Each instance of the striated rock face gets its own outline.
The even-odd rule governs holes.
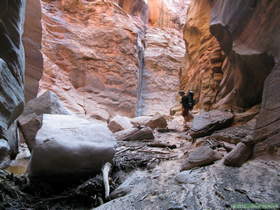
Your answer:
[[[169,1],[163,0],[133,0],[135,1],[127,0],[114,0],[129,14],[139,17],[143,22],[148,23],[151,27],[166,28],[172,28],[181,29],[185,23],[186,17],[186,12],[190,0],[167,0]]]
[[[42,34],[41,19],[41,4],[39,0],[27,0],[26,10],[23,41],[24,41],[25,55],[25,62],[26,60],[25,67],[26,68],[25,75],[25,100],[28,101],[36,96],[38,92],[39,85],[39,81],[41,78],[43,70],[43,60],[41,52],[40,53],[41,47]]]
[[[148,0],[147,3],[148,3],[149,11],[149,24],[155,27],[159,27],[161,28],[165,27],[172,28],[181,29],[185,23],[186,15],[186,11],[188,7],[189,1],[190,0]]]
[[[144,114],[153,114],[157,112],[168,113],[175,102],[175,97],[178,87],[178,73],[182,67],[181,63],[184,56],[184,44],[179,30],[182,26],[173,19],[184,13],[187,7],[184,3],[189,1],[178,0],[166,2],[160,1],[145,1],[141,0],[133,1],[120,0],[102,1],[80,1],[76,0],[52,1],[42,1],[42,26],[43,30],[42,49],[44,61],[44,72],[40,84],[40,94],[45,90],[51,90],[56,93],[68,109],[86,116],[106,121],[112,116],[120,114],[131,117]],[[166,5],[160,11],[164,13],[151,12],[160,4]],[[155,14],[154,19],[161,23],[147,22],[151,14]]]
[[[227,54],[233,66],[242,66],[245,62],[248,68],[239,68],[239,73],[242,79],[238,85],[237,94],[240,98],[241,102],[247,99],[254,103],[254,99],[259,102],[264,79],[264,89],[262,97],[262,103],[260,112],[257,122],[255,136],[255,142],[256,143],[254,155],[259,155],[267,152],[271,154],[277,154],[277,150],[280,145],[280,130],[279,126],[280,120],[280,95],[279,91],[280,73],[279,61],[280,57],[280,43],[279,39],[280,33],[280,23],[277,21],[280,17],[280,2],[267,0],[261,1],[250,0],[245,2],[240,0],[234,1],[225,0],[223,1],[215,1],[213,7],[213,14],[211,22],[211,31],[217,38],[220,42],[222,47]]]
[[[127,0],[115,0],[115,2],[129,14],[135,17],[137,17],[145,23],[149,22],[148,21],[148,6],[146,2],[148,1],[144,0],[133,0],[135,1]]]
[[[0,47],[1,45],[0,54],[0,109],[0,138],[8,141],[11,148],[11,153],[17,150],[17,144],[16,125],[13,123],[23,110],[24,96],[24,88],[23,84],[24,76],[24,52],[21,39],[23,31],[24,12],[25,4],[25,0],[2,0],[0,6],[1,13],[0,16]]]
[[[211,16],[211,7],[207,0],[200,0],[196,1],[192,1],[188,12],[187,21],[184,30],[184,39],[186,43],[186,64],[180,76],[181,84],[181,89],[190,90],[194,90],[196,99],[199,103],[198,106],[207,110],[209,110],[211,106],[216,101],[216,97],[222,78],[223,80],[222,64],[224,57],[218,42],[211,34],[209,30],[209,24]]]
[[[147,115],[153,114],[157,112],[167,114],[172,106],[176,103],[176,97],[179,87],[179,72],[183,67],[183,61],[185,49],[183,40],[179,31],[173,29],[167,28],[163,29],[157,28],[149,28],[146,33],[145,40],[145,44],[146,46],[144,56],[145,64],[145,68],[143,74],[143,82],[142,95],[143,99],[142,110],[142,114]]]
[[[76,112],[83,113],[90,117],[94,117],[102,112],[103,120],[107,120],[112,113],[121,115],[134,116],[136,109],[137,93],[138,71],[140,64],[138,57],[137,40],[141,44],[140,33],[144,30],[140,24],[136,25],[134,19],[126,14],[117,4],[110,2],[98,1],[90,2],[68,1],[53,1],[49,2],[42,2],[43,45],[44,69],[44,73],[40,83],[40,90],[49,89],[56,93],[69,109]]]
[[[261,1],[249,0],[245,2],[240,0],[236,1],[225,0],[221,1],[196,0],[191,2],[187,22],[184,29],[184,38],[186,42],[187,60],[188,62],[181,74],[181,88],[187,90],[191,89],[195,91],[196,99],[199,101],[197,107],[206,109],[217,108],[230,108],[238,111],[249,108],[256,104],[262,102],[260,113],[258,117],[254,138],[256,144],[254,154],[256,156],[266,153],[276,154],[280,144],[279,140],[280,134],[279,124],[280,116],[280,108],[279,82],[280,78],[279,59],[280,52],[279,33],[280,35],[279,23],[275,20],[279,19],[280,2],[267,0]]]
[[[220,27],[214,25],[218,20],[213,19],[211,26],[210,25],[213,3],[207,0],[199,0],[197,1],[192,1],[189,10],[187,23],[184,29],[184,38],[187,44],[187,64],[181,76],[181,88],[188,90],[190,89],[195,91],[198,102],[198,107],[208,110],[214,107],[228,107],[238,110],[250,107],[260,102],[262,93],[264,80],[273,67],[273,59],[263,52],[257,52],[255,51],[239,53],[231,50],[229,46],[231,42],[227,40],[226,35],[231,36],[225,33],[219,37],[220,31]],[[222,17],[234,24],[234,27],[241,27],[240,22],[245,22],[242,18],[237,20],[236,16],[241,17],[243,12],[248,17],[251,12],[244,8],[241,13],[237,9],[234,13],[229,7],[225,12],[222,6],[226,1],[217,1],[215,7],[220,7],[220,11],[225,15]],[[230,2],[229,5],[240,6],[238,2]],[[217,9],[213,8],[213,13],[214,17]],[[217,35],[215,38],[212,34]]]

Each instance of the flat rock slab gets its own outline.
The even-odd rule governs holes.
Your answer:
[[[209,112],[204,112],[194,117],[192,124],[191,131],[191,135],[193,138],[197,138],[206,136],[211,134],[216,130],[217,130],[228,127],[233,121],[234,115],[231,113],[218,110],[213,110]]]
[[[181,170],[187,170],[196,167],[207,165],[213,163],[213,162],[222,158],[222,155],[216,151],[215,151],[208,146],[202,146],[200,147],[199,147],[189,154],[189,155],[186,161],[182,166]]]
[[[237,127],[232,127],[221,130],[215,132],[210,136],[212,137],[218,141],[222,141],[227,142],[233,144],[238,144],[238,143],[243,141],[248,135],[252,135],[254,130],[252,129],[250,129],[244,126],[235,126]]]
[[[117,140],[122,141],[130,141],[154,139],[153,129],[152,131],[152,129],[148,127],[143,127],[145,128],[132,128],[121,131],[114,134]]]
[[[104,163],[111,162],[115,152],[116,141],[111,131],[104,124],[96,124],[90,121],[75,116],[65,115],[46,115],[43,116],[43,123],[42,127],[38,132],[36,136],[36,144],[33,148],[29,169],[29,176],[32,178],[50,178],[52,181],[57,180],[70,179],[80,177],[86,175],[92,175],[99,173]]]

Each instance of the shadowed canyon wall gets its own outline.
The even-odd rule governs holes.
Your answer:
[[[264,80],[271,70],[273,66],[273,59],[267,54],[261,52],[237,53],[224,46],[227,44],[223,38],[217,40],[210,31],[210,24],[212,12],[212,7],[213,1],[202,0],[192,1],[188,13],[188,18],[184,30],[184,37],[187,47],[187,60],[185,68],[182,73],[181,78],[181,88],[195,91],[198,103],[198,107],[208,110],[217,107],[222,107],[237,110],[243,110],[261,102],[261,98]],[[244,22],[243,20],[237,21],[234,16],[231,20],[239,27],[239,22]],[[250,14],[244,8],[245,14]],[[230,4],[238,5],[238,2]],[[241,14],[243,10],[236,12]],[[231,14],[227,14],[226,17]],[[213,33],[212,25],[211,29]]]
[[[258,1],[250,0],[245,2],[240,0],[232,1],[225,0],[214,2],[213,13],[211,24],[211,32],[216,36],[224,50],[229,54],[234,54],[245,60],[249,64],[251,68],[246,70],[251,72],[246,78],[245,82],[250,83],[254,82],[259,78],[265,79],[260,113],[257,120],[256,131],[254,138],[255,144],[255,154],[256,156],[268,153],[271,155],[276,154],[280,144],[280,95],[279,91],[280,77],[280,69],[279,65],[280,53],[280,25],[279,21],[280,17],[280,2],[266,0]],[[263,83],[256,83],[250,89],[247,85],[247,89],[240,93],[244,97],[250,92],[251,94],[258,93],[260,87]],[[233,62],[236,61],[233,57]],[[251,75],[253,77],[247,77]],[[275,64],[273,68],[274,61]]]
[[[185,13],[186,8],[181,0],[168,2],[173,7],[172,14],[166,5],[161,11],[167,15],[160,17],[155,15],[154,19],[162,19],[162,24],[153,23],[154,25],[148,24],[150,7],[156,8],[156,1],[148,1],[148,5],[144,0],[132,1],[69,1],[42,1],[42,26],[43,30],[42,49],[44,61],[44,69],[43,76],[40,82],[40,94],[46,90],[53,90],[62,100],[66,107],[76,113],[103,120],[108,120],[110,116],[118,114],[129,116],[152,114],[156,112],[168,113],[171,106],[176,103],[175,96],[179,84],[178,73],[182,66],[182,59],[184,55],[184,45],[179,29],[183,25],[173,21],[174,17]],[[163,96],[150,99],[158,89],[162,92]],[[157,52],[156,56],[151,55],[151,52]],[[178,12],[174,11],[177,6]]]
[[[0,146],[1,150],[0,159],[4,158],[2,155],[9,153],[13,156],[17,153],[17,130],[14,122],[21,113],[23,109],[24,103],[24,52],[22,44],[22,39],[24,15],[25,1],[23,0],[2,0],[0,6],[1,11],[0,18],[0,47],[1,45],[0,54],[0,90],[1,94],[0,101]],[[4,146],[6,141],[8,140],[9,146]]]
[[[181,88],[187,90],[194,90],[198,101],[197,107],[208,110],[214,108],[228,108],[238,111],[242,111],[258,103],[262,103],[260,113],[258,116],[255,134],[252,143],[256,144],[254,155],[256,156],[267,153],[272,154],[277,154],[277,149],[280,145],[279,139],[280,135],[279,121],[280,117],[279,102],[280,104],[279,87],[279,39],[280,28],[278,23],[280,11],[280,1],[260,1],[252,0],[244,1],[216,0],[212,1],[208,0],[196,0],[191,2],[188,14],[187,22],[184,29],[184,38],[186,42],[187,62],[184,69],[181,74]]]

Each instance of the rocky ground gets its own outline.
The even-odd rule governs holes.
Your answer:
[[[214,137],[223,135],[228,138],[244,138],[240,133],[246,126],[233,127],[222,130],[217,133],[193,141],[188,132],[183,131],[181,117],[177,117],[169,122],[169,127],[174,126],[178,129],[159,129],[153,132],[155,139],[119,141],[114,159],[114,166],[110,178],[111,193],[109,199],[104,198],[104,189],[101,174],[88,180],[80,180],[71,185],[59,184],[55,187],[45,183],[30,183],[28,178],[23,175],[15,175],[7,171],[1,171],[0,176],[1,205],[0,209],[87,209],[91,208],[102,209],[170,209],[231,209],[231,205],[242,202],[247,203],[280,203],[280,164],[276,161],[260,159],[248,161],[241,168],[224,166],[222,156],[213,164],[213,160],[209,162],[203,160],[201,165],[188,170],[180,171],[186,162],[196,158],[195,154],[199,154],[199,150],[207,148],[205,154],[199,155],[199,162],[204,155],[207,160],[211,155],[207,156],[209,148],[223,156],[227,154],[226,148],[234,147],[234,144],[223,142],[225,145],[220,146]],[[236,130],[237,135],[233,135],[232,129]]]

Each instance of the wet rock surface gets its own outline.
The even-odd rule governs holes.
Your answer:
[[[217,130],[228,127],[233,121],[233,119],[234,115],[231,113],[217,110],[213,110],[209,112],[203,112],[200,114],[194,117],[192,124],[191,131],[191,136],[194,138],[202,137],[210,134],[216,130]]]
[[[42,32],[41,19],[42,14],[41,11],[41,2],[36,0],[28,0],[26,4],[25,20],[23,40],[24,44],[25,52],[25,62],[26,60],[25,69],[25,100],[28,101],[31,99],[36,97],[39,89],[39,81],[41,78],[43,71],[43,59],[41,51]]]

